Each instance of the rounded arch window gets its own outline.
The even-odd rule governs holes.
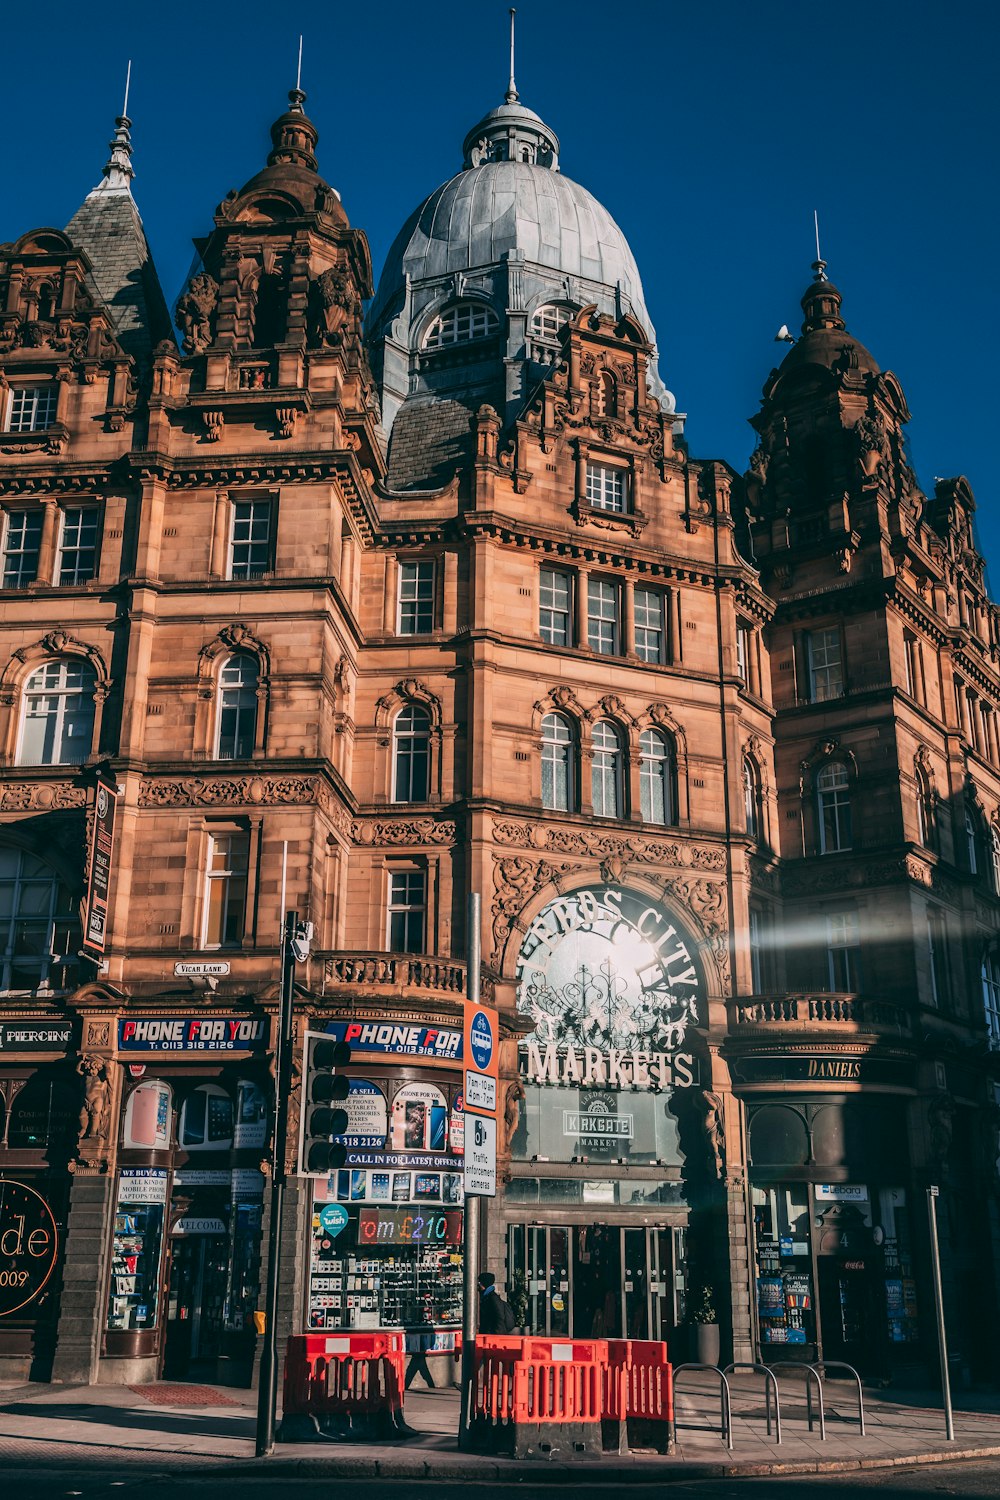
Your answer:
[[[430,742],[430,717],[426,710],[416,705],[406,705],[396,716],[393,727],[393,800],[399,803],[427,801],[429,793]]]
[[[97,674],[89,662],[74,658],[64,658],[48,662],[31,673],[25,684],[18,764],[26,765],[82,764],[92,752]]]
[[[805,1122],[797,1112],[785,1106],[767,1105],[755,1111],[750,1122],[749,1143],[751,1165],[756,1169],[773,1167],[780,1168],[806,1165],[809,1154],[808,1134]]]
[[[160,1080],[151,1080],[142,1083],[130,1093],[125,1112],[123,1130],[123,1147],[135,1149],[167,1149],[170,1145],[170,1128],[172,1095],[169,1085]]]
[[[646,729],[640,736],[640,787],[641,815],[645,821],[664,825],[676,822],[675,773],[675,756],[673,744],[666,734],[656,729]]]
[[[488,337],[496,332],[499,326],[497,316],[488,305],[476,302],[459,302],[447,308],[432,321],[423,341],[424,351],[431,351]]]
[[[0,846],[0,987],[6,991],[32,991],[42,989],[66,989],[75,984],[80,933],[77,903],[55,870],[32,852],[8,846]]]
[[[747,833],[751,838],[760,839],[762,832],[762,806],[760,778],[757,766],[750,756],[745,756],[743,762],[743,776],[745,827]]]
[[[558,713],[544,716],[542,723],[542,802],[546,809],[572,811],[575,801],[574,772],[574,738],[571,726],[567,719]]]
[[[1000,829],[994,822],[990,827],[990,845],[991,873],[994,892],[1000,895]]]
[[[181,1110],[178,1134],[178,1145],[188,1151],[225,1150],[232,1148],[234,1133],[234,1108],[232,1099],[227,1091],[217,1084],[204,1084],[195,1089],[184,1102]]]
[[[219,672],[218,705],[218,717],[216,755],[220,760],[244,760],[252,757],[256,744],[259,672],[257,660],[251,655],[244,653],[230,657]]]
[[[623,816],[624,798],[622,741],[618,730],[610,721],[600,720],[594,725],[592,735],[593,758],[592,765],[592,795],[593,811],[596,816],[619,818]]]
[[[550,303],[540,306],[531,317],[531,333],[535,338],[545,341],[553,342],[557,341],[561,332],[572,320],[577,312],[572,305]]]
[[[820,849],[821,853],[837,852],[852,848],[852,815],[850,793],[850,781],[846,764],[837,761],[826,764],[819,772],[816,778],[816,786]]]

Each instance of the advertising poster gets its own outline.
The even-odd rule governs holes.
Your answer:
[[[391,1131],[391,1149],[396,1152],[445,1152],[448,1148],[448,1110],[444,1094],[434,1084],[412,1083],[404,1086],[395,1095],[392,1106]]]
[[[351,1079],[349,1093],[343,1105],[348,1117],[347,1131],[339,1139],[352,1149],[381,1150],[385,1145],[388,1129],[388,1110],[386,1098],[381,1089],[366,1080]]]

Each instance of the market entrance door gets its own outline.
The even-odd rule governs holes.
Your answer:
[[[229,1251],[228,1239],[225,1235],[206,1234],[172,1239],[163,1376],[168,1379],[186,1379],[196,1375],[214,1379],[220,1348]]]
[[[527,1326],[532,1333],[545,1336],[668,1339],[684,1313],[677,1269],[682,1265],[679,1241],[683,1231],[663,1226],[594,1225],[511,1225],[508,1231],[508,1266],[514,1288],[523,1284],[527,1299]]]

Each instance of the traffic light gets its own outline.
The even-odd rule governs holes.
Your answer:
[[[344,1144],[333,1139],[346,1133],[349,1115],[341,1103],[348,1098],[351,1080],[341,1071],[351,1060],[351,1050],[346,1041],[306,1034],[305,1094],[303,1104],[303,1120],[300,1173],[307,1176],[323,1175],[345,1164],[347,1152]]]

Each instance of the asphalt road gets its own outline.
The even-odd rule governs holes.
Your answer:
[[[888,1500],[935,1500],[939,1495],[971,1500],[1000,1497],[1000,1461],[928,1465],[921,1468],[875,1470],[829,1476],[675,1482],[623,1486],[571,1483],[535,1483],[529,1474],[516,1484],[517,1495],[525,1500],[550,1500],[569,1491],[575,1500],[608,1500],[612,1497],[632,1495],[639,1500],[733,1500],[871,1500],[871,1491],[877,1491]],[[181,1471],[171,1475],[137,1477],[134,1472],[88,1473],[78,1478],[35,1468],[29,1471],[7,1469],[3,1475],[3,1493],[21,1500],[137,1500],[171,1500],[305,1500],[340,1490],[351,1500],[468,1500],[469,1482],[450,1484],[439,1481],[364,1480],[310,1477],[240,1478],[188,1477]],[[474,1487],[483,1500],[500,1500],[515,1484],[488,1482]]]

